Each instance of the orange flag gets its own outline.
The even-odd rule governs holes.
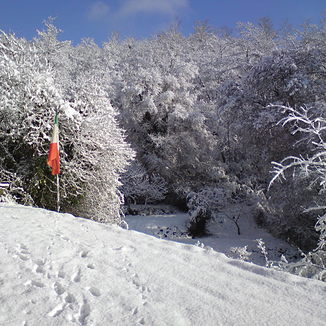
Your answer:
[[[52,169],[52,175],[58,175],[60,172],[60,165],[59,144],[59,133],[58,118],[58,114],[56,114],[52,137],[49,151],[48,156],[47,163]]]

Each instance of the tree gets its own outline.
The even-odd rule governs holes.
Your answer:
[[[45,161],[39,159],[46,154],[46,145],[48,141],[54,113],[59,106],[65,104],[62,95],[55,86],[52,69],[48,63],[38,56],[35,46],[23,39],[19,39],[14,36],[2,33],[1,38],[0,58],[1,72],[1,85],[0,124],[1,178],[12,183],[11,192],[17,199],[28,203],[42,201],[39,192],[41,185],[49,179],[43,172],[45,168]]]
[[[310,181],[309,187],[317,187],[319,196],[314,198],[315,202],[314,206],[307,208],[304,212],[325,211],[326,207],[324,196],[326,189],[326,121],[324,114],[325,106],[318,110],[311,108],[304,108],[296,109],[289,107],[281,107],[287,115],[283,120],[283,125],[290,123],[294,125],[293,133],[301,133],[305,135],[305,139],[312,144],[313,154],[307,157],[303,156],[296,157],[292,156],[287,157],[279,163],[273,161],[274,167],[274,176],[271,181],[270,185],[277,179],[286,179],[286,173],[289,169],[293,171],[293,178],[308,178]],[[316,231],[320,233],[318,245],[314,251],[305,256],[301,262],[287,266],[291,271],[304,276],[314,277],[322,280],[326,280],[326,213],[320,215],[315,223]]]
[[[64,74],[64,79],[60,79],[60,63],[58,53],[68,59],[68,54],[74,52],[66,42],[61,47],[59,41],[54,40],[55,29],[49,28],[49,37],[45,32],[41,34],[42,41],[36,39],[32,42],[17,38],[13,35],[2,34],[0,54],[1,76],[0,132],[1,143],[0,147],[1,155],[0,167],[1,175],[13,184],[11,190],[18,201],[27,201],[41,207],[54,208],[54,197],[55,185],[45,164],[54,113],[59,111],[61,157],[62,167],[61,184],[62,210],[102,221],[120,223],[122,216],[120,212],[121,196],[118,190],[120,185],[119,176],[133,157],[133,152],[124,140],[123,131],[117,124],[115,111],[111,106],[102,83],[97,82],[98,74],[91,75],[92,70],[96,73],[98,66],[80,72],[72,58],[69,74]]]
[[[161,202],[164,200],[168,191],[167,184],[163,178],[156,174],[149,175],[145,168],[140,162],[134,161],[129,167],[127,171],[122,175],[121,179],[122,183],[121,190],[128,204],[147,204]]]

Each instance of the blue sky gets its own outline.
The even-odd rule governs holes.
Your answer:
[[[97,0],[0,0],[0,29],[6,32],[13,32],[18,36],[30,39],[36,35],[36,30],[43,28],[42,22],[51,16],[56,18],[56,26],[63,30],[60,39],[71,40],[76,44],[83,38],[90,37],[100,44],[108,39],[112,32],[118,32],[122,38],[129,37],[143,38],[151,36],[169,27],[173,21],[181,21],[181,31],[186,34],[191,33],[195,22],[207,20],[209,24],[215,27],[221,27],[225,26],[234,27],[237,22],[254,22],[261,17],[270,17],[275,27],[279,27],[286,20],[291,24],[297,27],[307,19],[314,23],[318,23],[326,9],[326,0]]]

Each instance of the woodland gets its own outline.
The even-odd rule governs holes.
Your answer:
[[[257,223],[275,235],[299,247],[305,254],[305,261],[318,270],[326,267],[326,217],[325,213],[326,159],[326,19],[317,25],[306,23],[296,29],[288,25],[276,30],[269,19],[263,18],[257,23],[239,23],[233,31],[212,28],[206,23],[197,23],[191,35],[183,35],[176,26],[147,39],[121,39],[114,34],[100,46],[90,39],[85,39],[78,45],[60,39],[60,31],[51,20],[45,21],[45,27],[32,41],[3,32],[0,36],[0,181],[9,183],[11,187],[0,193],[1,199],[54,210],[56,183],[46,163],[54,114],[59,113],[61,167],[60,186],[62,211],[103,222],[123,225],[124,213],[130,214],[130,206],[134,204],[170,204],[189,213],[189,234],[198,237],[205,233],[206,222],[215,218],[218,211],[233,202],[251,206]]]

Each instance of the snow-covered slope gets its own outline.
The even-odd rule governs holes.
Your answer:
[[[326,326],[326,288],[324,283],[270,270],[251,264],[229,259],[224,255],[208,249],[158,239],[139,233],[74,217],[45,210],[7,204],[0,206],[0,325],[29,326],[64,325],[129,325],[169,325],[173,326],[192,325],[199,326],[258,325],[295,325]]]

